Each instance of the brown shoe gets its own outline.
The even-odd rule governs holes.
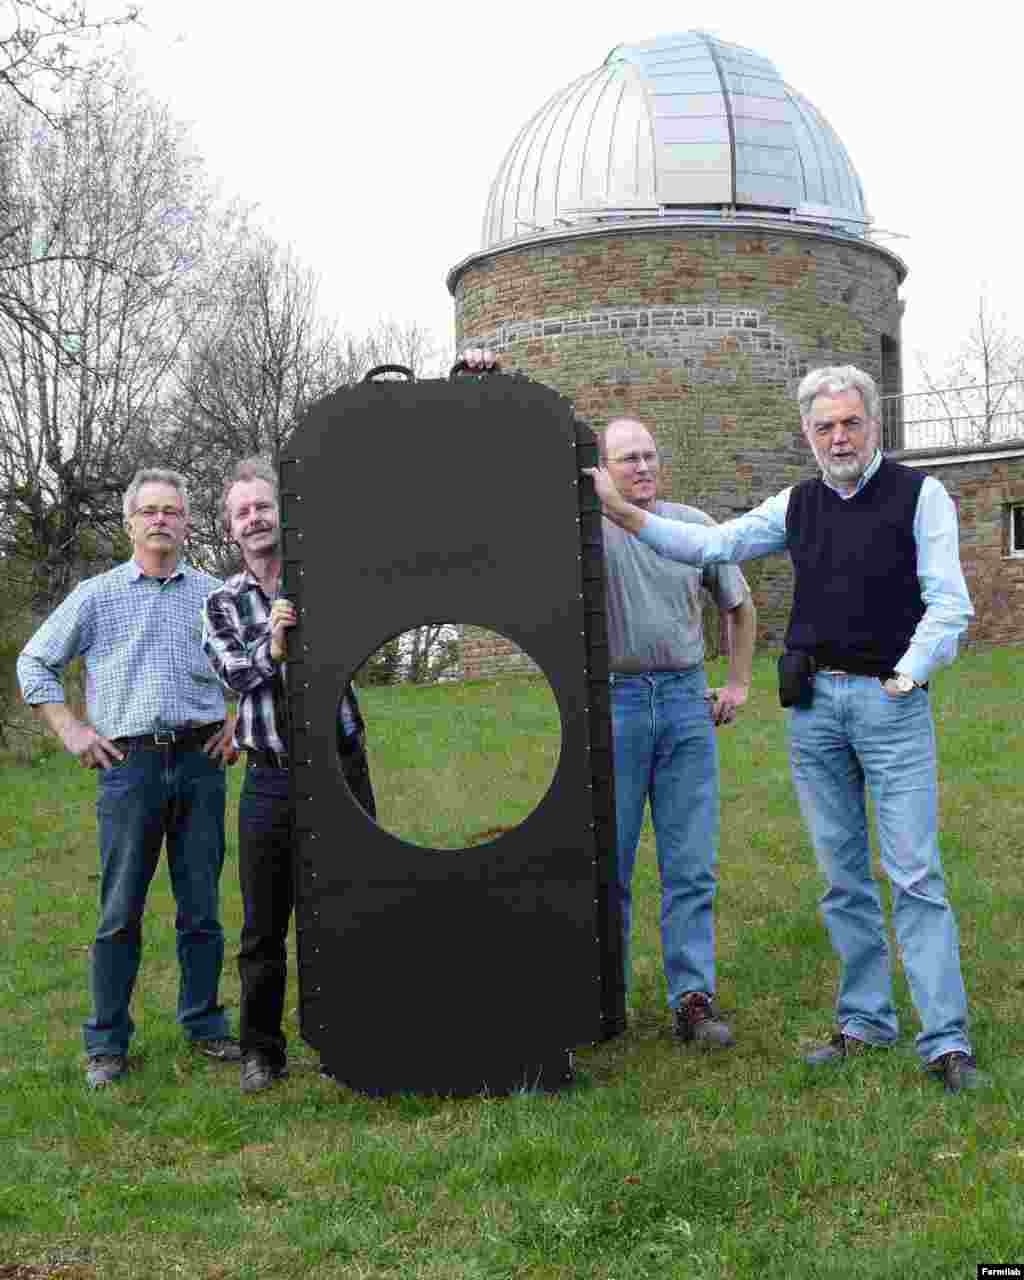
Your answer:
[[[716,1016],[711,997],[705,992],[689,992],[684,994],[674,1012],[675,1034],[678,1039],[686,1043],[696,1043],[704,1048],[729,1048],[736,1042],[729,1026]]]
[[[946,1092],[953,1093],[987,1087],[991,1082],[991,1078],[978,1070],[975,1057],[959,1051],[953,1051],[942,1055],[928,1064],[926,1070],[942,1079]]]
[[[850,1057],[862,1055],[870,1050],[884,1048],[885,1046],[871,1044],[860,1039],[837,1032],[832,1037],[829,1042],[805,1054],[803,1059],[806,1064],[813,1067],[835,1065]]]

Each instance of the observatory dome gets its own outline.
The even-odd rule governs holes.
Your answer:
[[[548,233],[654,218],[675,222],[775,220],[813,225],[827,234],[864,239],[870,222],[858,176],[840,139],[814,106],[784,82],[770,59],[699,30],[616,47],[600,67],[583,75],[551,97],[522,128],[501,164],[491,189],[484,218],[481,249],[486,250]]]

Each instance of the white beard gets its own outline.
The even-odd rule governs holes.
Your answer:
[[[839,461],[829,458],[824,463],[824,469],[831,478],[845,481],[858,479],[863,473],[867,465],[856,458]]]

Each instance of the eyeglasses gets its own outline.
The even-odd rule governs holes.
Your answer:
[[[609,458],[608,461],[616,464],[625,466],[635,469],[643,463],[652,468],[658,465],[659,459],[658,454],[653,451],[631,453],[619,458]]]
[[[184,519],[185,513],[181,508],[166,506],[162,507],[152,506],[146,506],[134,510],[131,514],[140,516],[147,521],[155,520],[160,514],[169,519]]]

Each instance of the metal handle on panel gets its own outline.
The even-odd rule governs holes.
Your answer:
[[[410,368],[398,364],[386,363],[371,368],[363,377],[362,382],[367,383],[374,382],[380,375],[395,373],[404,375],[409,382],[415,381],[415,374]]]

